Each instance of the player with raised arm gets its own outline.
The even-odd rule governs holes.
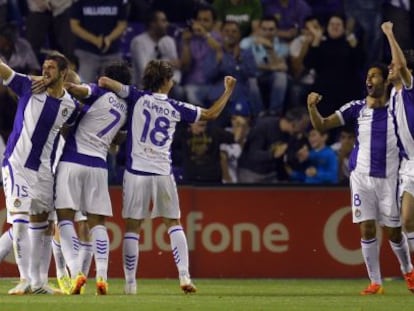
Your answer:
[[[189,269],[188,247],[186,237],[180,222],[180,210],[176,184],[172,174],[170,149],[177,122],[184,121],[192,123],[201,120],[212,120],[218,117],[231,95],[236,84],[236,80],[230,76],[224,77],[224,84],[225,90],[221,96],[209,109],[205,109],[169,98],[168,94],[173,86],[173,69],[170,63],[164,60],[152,60],[146,66],[143,77],[143,90],[139,90],[132,86],[128,86],[104,77],[99,78],[99,85],[111,89],[128,101],[127,136],[126,140],[127,156],[127,161],[123,187],[123,210],[122,215],[126,222],[126,230],[123,242],[123,258],[125,278],[125,294],[136,294],[136,274],[138,262],[140,230],[142,222],[147,218],[162,217],[170,238],[172,252],[178,271],[181,289],[186,293],[192,293],[197,290],[190,278]],[[153,208],[150,212],[150,200],[153,204]]]
[[[47,56],[42,66],[42,75],[46,91],[39,94],[32,94],[32,81],[30,77],[16,72],[0,61],[0,76],[6,85],[12,89],[19,97],[17,110],[12,133],[8,140],[2,170],[7,209],[11,214],[13,222],[13,240],[14,252],[20,275],[20,283],[8,292],[13,295],[19,295],[31,292],[35,294],[53,294],[58,293],[42,281],[41,270],[41,262],[46,251],[45,234],[48,227],[48,213],[53,210],[53,191],[54,177],[52,171],[52,166],[56,139],[63,124],[75,119],[77,104],[63,88],[63,83],[68,70],[68,62],[65,56],[58,53],[54,53]]]
[[[106,89],[102,89],[95,84],[65,84],[69,93],[82,100],[84,106],[76,124],[68,134],[62,156],[57,168],[55,205],[57,210],[61,245],[64,258],[68,265],[73,282],[69,294],[79,294],[86,281],[86,277],[81,271],[78,249],[79,241],[73,223],[76,211],[80,210],[87,215],[96,267],[96,294],[101,295],[106,295],[108,290],[107,276],[109,251],[109,239],[105,223],[105,218],[112,215],[112,209],[108,187],[108,173],[106,160],[109,148],[114,138],[126,120],[127,106],[125,101]],[[130,70],[124,63],[114,63],[106,67],[104,71],[107,76],[126,84],[130,83]]]
[[[402,200],[402,214],[403,226],[406,232],[409,244],[412,252],[414,251],[414,98],[413,77],[410,68],[414,68],[414,59],[413,55],[408,55],[410,62],[408,67],[407,60],[396,39],[393,32],[393,24],[390,22],[384,22],[381,27],[390,45],[392,58],[388,78],[393,83],[394,87],[391,93],[393,115],[396,117],[397,131],[403,149],[401,166],[400,167],[400,193]]]
[[[385,229],[392,249],[398,260],[409,290],[414,292],[413,268],[406,237],[402,234],[400,212],[396,196],[398,184],[399,150],[395,133],[394,120],[390,112],[389,95],[388,69],[382,63],[369,68],[366,79],[367,97],[361,100],[354,100],[344,105],[334,113],[325,118],[320,115],[317,108],[317,104],[323,96],[313,92],[308,95],[307,103],[312,125],[320,131],[324,131],[347,124],[354,124],[356,134],[356,143],[350,157],[350,180],[352,204],[353,222],[358,224],[360,229],[362,253],[371,283],[367,288],[361,291],[361,295],[383,294],[383,290],[379,259],[379,246],[376,236],[376,222]]]

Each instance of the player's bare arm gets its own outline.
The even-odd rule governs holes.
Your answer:
[[[73,96],[78,99],[83,99],[89,96],[89,90],[88,86],[84,85],[81,85],[70,82],[65,82],[64,84],[64,88]]]
[[[411,74],[407,66],[407,63],[404,55],[395,37],[393,30],[393,23],[389,21],[382,23],[381,28],[387,39],[389,43],[391,49],[392,59],[392,66],[391,70],[398,70],[403,83],[407,86],[411,85]]]
[[[214,103],[209,109],[202,109],[201,112],[200,120],[213,120],[217,118],[220,114],[224,108],[232,94],[237,81],[234,77],[230,76],[226,76],[225,78],[224,76],[224,89],[225,87],[223,94]]]
[[[325,118],[321,116],[317,108],[317,104],[322,100],[322,95],[315,92],[308,93],[307,102],[308,110],[312,125],[316,129],[323,132],[328,130],[334,128],[338,127],[342,125],[339,116],[334,113],[329,116]]]
[[[0,59],[0,76],[3,80],[7,80],[13,74],[13,70],[6,64]]]
[[[104,77],[100,77],[98,81],[98,86],[104,88],[108,89],[112,91],[117,94],[122,91],[123,85],[123,84],[117,81],[107,77],[103,76]]]

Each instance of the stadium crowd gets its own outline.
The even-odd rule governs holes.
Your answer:
[[[109,247],[105,218],[112,215],[107,182],[118,184],[123,180],[123,216],[126,224],[123,242],[123,261],[126,294],[137,294],[136,273],[138,265],[140,231],[143,219],[162,217],[168,233],[181,287],[185,293],[197,292],[189,273],[188,245],[182,225],[176,183],[209,184],[234,183],[267,183],[346,184],[351,181],[353,222],[360,225],[362,252],[371,282],[361,295],[383,294],[376,234],[376,223],[385,228],[409,290],[414,293],[414,272],[408,248],[414,246],[413,161],[412,105],[413,81],[412,74],[413,46],[410,1],[215,0],[211,1],[33,0],[25,2],[0,1],[0,60],[1,148],[5,148],[2,172],[10,229],[0,237],[0,250],[3,257],[13,249],[21,280],[8,294],[80,294],[85,285],[91,260],[95,258],[97,295],[106,295]],[[57,268],[62,258],[58,280],[61,291],[48,286],[47,275],[53,245]],[[74,221],[88,221],[88,241],[82,241],[74,225]],[[402,215],[397,200],[398,174],[401,180]]]
[[[322,115],[329,115],[348,101],[365,96],[364,77],[369,64],[380,61],[390,62],[389,48],[383,46],[384,37],[380,29],[381,21],[392,20],[398,41],[404,50],[414,48],[412,32],[413,12],[409,1],[382,0],[214,0],[209,1],[191,0],[133,0],[127,1],[115,0],[99,1],[101,9],[95,11],[88,0],[43,1],[39,0],[0,1],[0,58],[15,71],[30,74],[40,74],[41,64],[50,51],[56,50],[66,55],[83,83],[96,82],[106,64],[114,60],[124,60],[130,64],[134,84],[140,86],[144,67],[152,59],[166,59],[173,65],[175,85],[171,92],[171,97],[206,108],[210,107],[223,90],[222,77],[232,74],[237,80],[237,85],[226,108],[217,120],[179,124],[172,148],[173,169],[177,182],[186,184],[261,183],[348,184],[348,158],[355,139],[353,129],[344,127],[324,133],[311,129],[306,107],[306,96],[311,90],[325,95],[318,106]],[[11,130],[15,112],[16,95],[6,87],[0,86],[0,129],[2,138],[6,142]],[[110,184],[121,184],[126,160],[125,147],[111,149],[108,160]]]

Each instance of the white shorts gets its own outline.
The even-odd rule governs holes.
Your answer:
[[[377,178],[358,173],[354,171],[350,175],[351,197],[353,216],[353,222],[358,223],[369,220],[376,220],[380,225],[394,228],[395,227],[401,227],[400,208],[398,202],[398,176],[385,178]]]
[[[53,209],[53,188],[54,182],[52,174],[48,175],[44,174],[43,175],[33,170],[25,168],[17,164],[8,163],[2,167],[3,186],[6,199],[6,208],[12,213],[28,213],[32,215],[41,214],[47,212],[51,212]]]
[[[76,211],[80,211],[84,214],[88,213],[97,215],[112,216],[112,209],[108,186],[108,173],[106,169],[86,166],[74,163],[66,162],[60,162],[57,167],[56,182],[56,194],[55,205],[56,209],[72,209]]]
[[[176,184],[173,175],[169,175],[163,176],[159,175],[153,176],[149,176],[135,175],[125,170],[123,182],[123,204],[122,217],[139,220],[151,217],[152,218],[161,217],[173,219],[179,219],[181,214],[179,207],[179,202]],[[150,211],[150,204],[151,200],[153,208]]]
[[[402,193],[407,192],[413,196],[414,196],[414,161],[412,160],[406,160],[404,159],[401,163],[400,172],[399,170],[400,175],[400,179],[399,192],[401,198],[403,194]]]

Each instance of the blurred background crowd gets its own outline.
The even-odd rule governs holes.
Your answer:
[[[194,124],[180,124],[171,151],[175,178],[179,184],[278,184],[347,184],[349,175],[348,158],[355,140],[353,128],[342,128],[329,133],[321,133],[311,128],[306,108],[306,97],[309,91],[317,91],[324,96],[319,106],[321,114],[326,116],[350,100],[365,97],[365,73],[368,66],[376,62],[390,62],[390,53],[380,29],[381,21],[392,20],[398,41],[404,50],[414,49],[413,24],[414,0],[114,0],[0,0],[0,58],[16,71],[28,74],[40,74],[44,57],[52,50],[58,50],[68,57],[74,69],[85,83],[95,83],[106,63],[122,59],[130,64],[133,76],[133,84],[140,86],[143,69],[150,59],[168,59],[175,68],[175,84],[170,97],[208,108],[223,90],[223,77],[230,74],[238,79],[237,86],[229,103],[219,119],[213,122],[200,121]],[[0,86],[0,150],[12,129],[17,97],[7,88]],[[109,155],[110,184],[121,184],[125,158],[124,148],[120,146]]]

